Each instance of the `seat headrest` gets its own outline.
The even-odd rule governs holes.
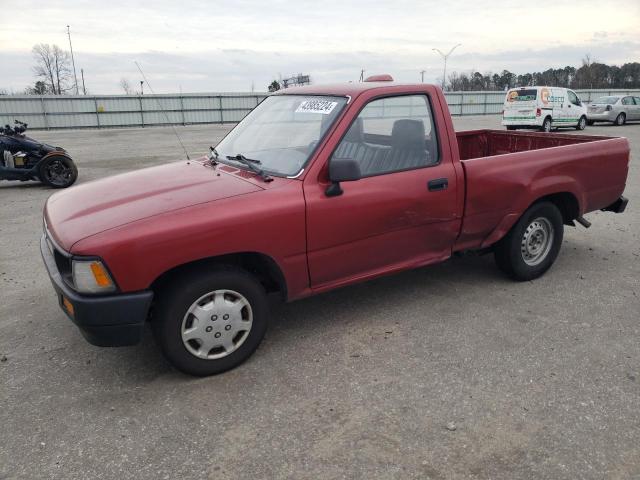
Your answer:
[[[355,143],[364,143],[364,137],[363,122],[362,118],[357,118],[353,123],[345,135],[343,141]]]
[[[425,140],[426,136],[424,123],[420,120],[401,119],[394,122],[392,130],[391,141],[392,148],[424,150],[425,146]]]

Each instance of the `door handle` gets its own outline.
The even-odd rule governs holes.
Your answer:
[[[437,179],[431,180],[428,183],[428,190],[431,191],[439,191],[444,190],[448,188],[448,179],[446,178],[441,178]]]

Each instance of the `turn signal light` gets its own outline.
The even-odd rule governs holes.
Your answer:
[[[107,272],[102,264],[98,262],[92,262],[90,267],[95,279],[98,286],[103,288],[111,286],[112,283]]]
[[[70,301],[65,297],[63,295],[62,300],[62,302],[65,309],[71,316],[74,316],[74,308]]]
[[[73,282],[76,290],[82,293],[105,293],[115,291],[115,285],[103,263],[98,260],[86,260],[74,259],[72,265]]]

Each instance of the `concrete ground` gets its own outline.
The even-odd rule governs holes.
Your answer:
[[[106,349],[90,346],[59,309],[38,252],[42,204],[53,191],[38,184],[0,182],[0,479],[108,479],[273,478],[310,479],[398,478],[443,479],[640,479],[640,216],[640,124],[621,127],[591,126],[583,133],[628,136],[634,151],[626,193],[631,202],[623,215],[598,213],[589,215],[593,228],[567,228],[563,249],[554,267],[542,278],[528,283],[513,283],[498,272],[491,256],[457,258],[437,266],[403,273],[275,308],[272,326],[260,348],[244,366],[219,376],[196,380],[176,372],[164,361],[150,336],[138,347]],[[34,132],[36,138],[66,147],[78,163],[82,182],[183,157],[169,128]],[[227,126],[178,127],[191,154],[202,154],[224,134]],[[458,129],[498,127],[498,116],[455,118]]]

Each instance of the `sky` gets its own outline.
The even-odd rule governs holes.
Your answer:
[[[640,0],[573,0],[539,0],[535,2],[458,0],[449,1],[413,0],[377,1],[322,0],[254,1],[156,0],[152,2],[113,0],[0,0],[0,63],[4,75],[0,76],[0,88],[17,93],[34,83],[32,48],[37,43],[57,44],[67,50],[69,46],[66,25],[70,25],[78,78],[83,68],[87,91],[96,94],[122,94],[119,83],[122,78],[137,86],[141,77],[133,61],[138,61],[155,93],[265,91],[271,80],[299,73],[310,74],[314,83],[357,81],[363,68],[366,74],[388,73],[401,82],[420,82],[423,69],[425,82],[436,82],[442,75],[443,61],[433,48],[446,52],[454,45],[461,44],[448,59],[447,71],[508,71],[522,73],[579,64],[586,53],[599,62],[611,64],[640,61]]]

